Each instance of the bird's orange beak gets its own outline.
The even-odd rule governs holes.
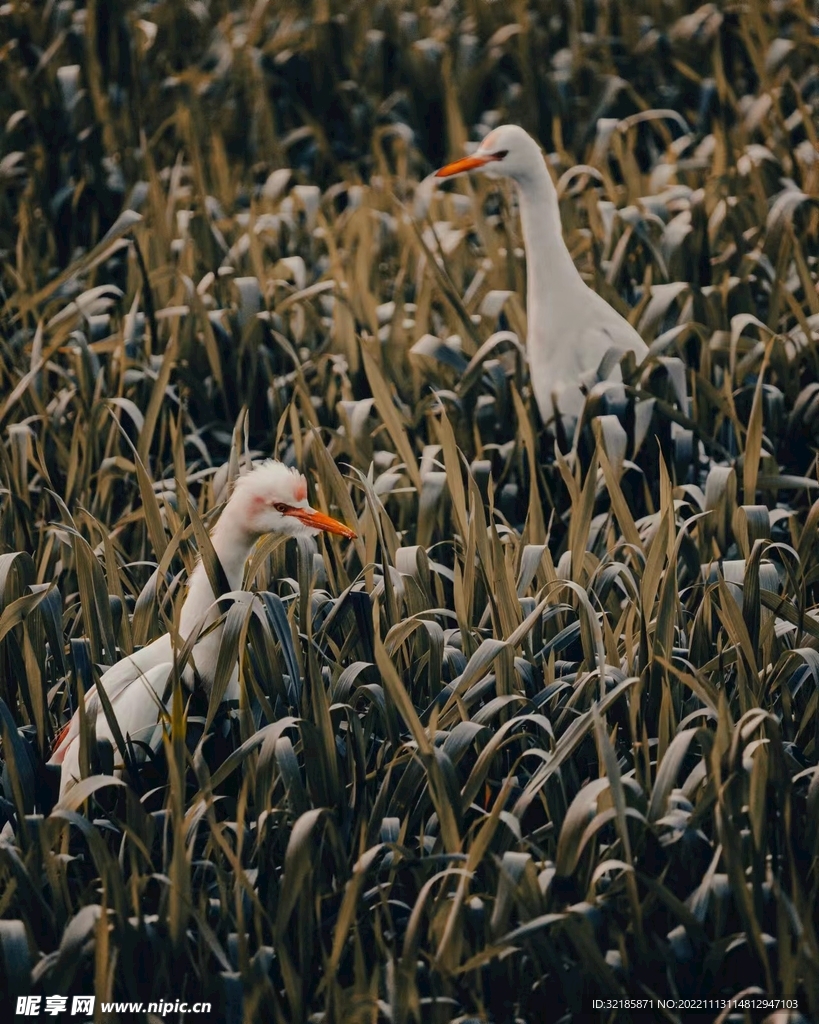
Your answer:
[[[435,172],[435,177],[447,177],[471,171],[482,167],[497,158],[491,155],[483,155],[475,154],[475,155],[464,157],[449,164],[440,169]]]
[[[334,534],[350,539],[355,539],[358,535],[346,525],[331,517],[311,508],[291,508],[285,514],[292,516],[304,524],[315,529]]]

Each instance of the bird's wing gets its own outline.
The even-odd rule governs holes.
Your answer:
[[[153,732],[160,714],[169,678],[173,668],[173,663],[169,661],[154,666],[135,678],[120,694],[115,706],[116,718],[124,737],[137,741],[146,741]],[[113,742],[114,738],[107,721],[104,717],[98,721],[97,738],[106,738]]]
[[[620,349],[633,351],[640,361],[647,353],[648,346],[634,327],[597,293],[590,290],[590,294],[585,326],[582,330],[579,346],[579,351],[595,351],[601,360],[607,349],[613,347]]]
[[[599,367],[607,352],[613,348],[623,352],[633,350],[639,362],[648,351],[647,346],[635,329],[618,315],[619,322],[591,322],[581,330],[574,354],[579,375],[590,375],[596,380]],[[621,379],[618,372],[615,379]]]
[[[162,731],[156,732],[167,681],[173,668],[172,662],[161,663],[134,677],[133,684],[120,691],[115,710],[118,724],[124,737],[136,744],[132,749],[135,760],[142,761],[144,753],[138,744],[147,743],[155,750]],[[51,762],[62,764],[59,797],[60,801],[80,778],[79,753],[79,736],[75,735],[60,746],[58,763],[56,750]],[[97,720],[97,739],[106,739],[114,745],[114,737],[104,716]],[[124,766],[115,746],[115,771],[120,771]]]
[[[123,692],[138,679],[159,665],[171,661],[173,656],[171,638],[166,634],[139,651],[120,660],[103,674],[100,682],[113,706]],[[79,733],[79,712],[75,712],[72,718],[56,738],[50,763],[55,764],[62,762],[67,747]],[[96,685],[87,692],[85,699],[86,711],[96,716],[102,711]]]

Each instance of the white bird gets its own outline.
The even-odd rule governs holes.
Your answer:
[[[309,506],[307,499],[307,484],[303,475],[277,461],[269,460],[237,479],[231,496],[211,534],[213,548],[223,567],[230,591],[241,589],[245,565],[259,537],[271,533],[287,536],[315,535],[323,531],[355,539],[354,530]],[[85,712],[96,720],[96,736],[115,742],[97,691],[99,686],[105,689],[124,739],[147,742],[156,728],[166,686],[173,666],[173,641],[167,634],[110,667],[85,696]],[[179,632],[182,643],[197,630],[203,630],[220,616],[204,565],[200,559],[191,575],[180,615]],[[49,764],[61,764],[60,799],[80,779],[79,752],[79,710],[57,737]],[[222,631],[221,623],[195,644],[191,656],[206,692],[213,686]],[[238,699],[238,669],[234,671],[224,699]],[[186,668],[187,680],[194,674]]]
[[[477,170],[492,178],[510,177],[517,186],[521,222],[527,259],[527,347],[532,388],[544,424],[554,416],[554,398],[562,415],[581,416],[585,401],[580,385],[595,372],[609,348],[634,351],[639,364],[649,350],[636,330],[581,278],[563,238],[557,194],[539,146],[521,127],[506,124],[491,131],[473,154],[437,170],[436,177],[449,177]],[[622,380],[617,366],[609,379]]]

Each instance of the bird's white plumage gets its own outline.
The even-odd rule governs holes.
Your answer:
[[[554,395],[561,413],[578,417],[586,400],[580,386],[583,377],[596,370],[609,348],[634,351],[639,363],[649,350],[637,331],[597,293],[587,286],[577,270],[563,238],[557,194],[538,145],[521,127],[504,124],[488,134],[471,158],[457,161],[437,173],[444,177],[476,170],[492,178],[507,177],[516,183],[527,261],[527,347],[533,392],[544,423],[554,417]],[[612,380],[620,379],[619,367],[610,375]]]
[[[267,533],[277,533],[287,536],[314,535],[325,529],[346,536],[355,536],[348,528],[311,508],[307,499],[307,482],[299,472],[271,459],[236,479],[232,495],[212,533],[213,548],[225,572],[230,593],[241,588],[245,564],[258,538]],[[124,738],[147,740],[153,734],[173,661],[173,644],[167,633],[139,651],[120,660],[103,674],[99,683],[105,690]],[[199,560],[190,578],[179,621],[180,642],[184,642],[198,629],[201,633],[219,619],[219,610],[203,563]],[[194,681],[194,670],[208,693],[214,682],[222,631],[220,624],[198,639],[192,651],[193,666],[187,664],[184,677],[189,684]],[[79,779],[79,713],[75,714],[55,745],[50,763],[62,765],[60,797]],[[85,697],[86,713],[95,716],[97,736],[114,740],[95,685]],[[238,666],[234,668],[224,700],[239,699]]]
[[[173,666],[171,661],[161,662],[143,671],[136,670],[133,658],[122,660],[108,672],[119,669],[119,680],[107,679],[108,673],[103,676],[107,692],[116,688],[117,692],[112,702],[117,722],[131,741],[134,757],[139,761],[144,750],[137,744],[150,742],[156,727],[166,688]],[[80,744],[78,735],[60,746],[52,758],[52,763],[62,764],[60,797],[80,778]],[[123,768],[122,761],[107,719],[102,711],[95,687],[89,694],[86,711],[94,716],[97,739],[107,739],[114,747],[115,769]],[[170,642],[167,635],[137,653],[146,654],[152,648],[155,657],[164,646],[170,656]],[[127,679],[123,685],[123,678],[127,670]]]

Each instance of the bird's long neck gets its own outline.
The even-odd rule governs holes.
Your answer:
[[[568,295],[582,291],[585,286],[563,239],[557,194],[546,167],[542,160],[537,161],[529,176],[517,182],[521,223],[525,246],[527,265],[527,319],[530,339],[549,322],[556,306],[565,302]]]
[[[211,535],[214,550],[225,572],[230,590],[240,590],[243,580],[244,568],[258,537],[248,533],[236,522],[235,518],[223,513]],[[187,592],[181,613],[180,631],[185,638],[201,621],[207,609],[214,602],[215,597],[203,563],[200,557],[189,580]]]

